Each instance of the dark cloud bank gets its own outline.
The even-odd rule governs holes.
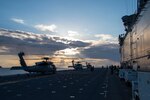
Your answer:
[[[28,53],[29,54],[44,54],[53,55],[54,52],[68,48],[81,48],[90,47],[87,49],[88,48],[81,50],[80,54],[84,56],[85,57],[90,58],[109,59],[116,61],[119,61],[119,54],[118,45],[116,44],[105,44],[101,45],[91,46],[92,43],[89,42],[70,40],[60,37],[56,36],[52,36],[45,34],[37,34],[26,32],[16,31],[12,31],[4,29],[0,29],[0,51],[5,48],[6,49],[8,50],[1,52],[0,53],[0,55],[10,54],[12,55],[16,55],[19,51],[23,51]]]
[[[83,52],[80,53],[84,55],[85,55],[90,58],[97,58],[106,59],[110,59],[115,61],[119,61],[119,51],[118,47],[119,49],[118,44],[102,44],[104,45],[91,46],[90,48],[86,49],[85,48]]]

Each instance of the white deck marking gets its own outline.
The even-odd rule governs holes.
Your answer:
[[[12,92],[12,90],[7,90],[7,92]]]
[[[107,99],[107,95],[108,91],[107,92],[108,88],[108,73],[107,71],[106,79],[104,83],[102,84],[105,85],[101,88],[104,88],[104,93],[99,93],[102,94],[103,94],[105,99],[106,97]]]
[[[56,93],[56,91],[51,91],[52,94]]]
[[[16,96],[20,97],[21,96],[23,95],[21,94],[16,94]]]
[[[80,90],[79,93],[82,93]]]
[[[106,93],[109,91],[104,91]]]
[[[100,95],[104,95],[106,93],[99,93]]]
[[[72,82],[69,84],[73,85],[75,83]]]
[[[40,90],[42,88],[39,87],[36,89]]]
[[[84,89],[82,88],[78,89],[81,91]]]
[[[84,86],[89,86],[86,84],[84,84]]]
[[[105,90],[104,92],[104,96],[106,99],[107,95],[107,92],[109,92]]]
[[[66,88],[68,86],[63,86],[63,88]]]
[[[49,85],[52,86],[51,82]]]
[[[26,85],[27,88],[31,86],[30,85]]]
[[[76,80],[76,82],[79,82],[79,80]]]
[[[76,97],[74,96],[70,96],[71,99],[74,99]]]

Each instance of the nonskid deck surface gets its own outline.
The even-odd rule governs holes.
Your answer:
[[[48,75],[36,77],[21,79],[23,80],[17,80],[1,82],[0,89],[0,99],[3,100],[25,100],[29,99],[42,100],[40,99],[47,100],[72,100],[70,99],[79,100],[131,100],[131,89],[127,87],[124,83],[119,80],[118,76],[114,75],[110,75],[110,73],[108,69],[95,69],[94,73],[88,70],[78,71],[61,71],[54,75]]]

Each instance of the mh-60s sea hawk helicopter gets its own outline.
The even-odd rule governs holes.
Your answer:
[[[71,67],[75,69],[76,70],[80,70],[85,69],[83,68],[90,69],[92,71],[94,71],[94,66],[93,66],[89,63],[86,62],[86,66],[84,66],[83,63],[82,65],[80,61],[79,63],[79,61],[75,63],[73,59],[72,62],[72,66],[68,66],[68,68],[72,68]],[[81,61],[83,62],[84,62],[86,61]]]
[[[86,64],[86,66],[80,63],[83,62],[84,62],[86,61],[81,61],[81,62],[79,61],[75,63],[74,59],[73,61],[72,59],[72,66],[68,66],[68,68],[72,67],[73,68],[76,70],[81,70],[85,68],[87,68],[87,69],[92,67],[94,66],[90,65],[91,64],[86,62]]]
[[[76,70],[82,70],[84,66],[78,61],[79,62],[74,63],[74,60],[72,60],[72,66],[67,66],[69,67],[67,68],[72,67]]]
[[[19,53],[18,54],[20,61],[20,63],[22,67],[22,69],[28,72],[35,72],[44,74],[48,73],[52,73],[55,74],[56,72],[56,68],[54,64],[52,63],[54,62],[48,61],[50,59],[47,57],[42,58],[46,61],[36,62],[35,65],[31,66],[27,66],[27,65],[23,57],[24,55],[25,57],[25,53],[23,52],[21,52]]]

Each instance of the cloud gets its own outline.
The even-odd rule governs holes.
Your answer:
[[[98,41],[94,43],[94,44],[98,45],[96,44],[100,44],[113,43],[118,44],[118,42],[117,37],[114,36],[110,34],[96,34],[95,37],[99,39]]]
[[[68,40],[64,38],[56,36],[54,36],[46,34],[38,34],[27,32],[19,31],[1,30],[0,31],[0,46],[2,46],[6,48],[9,48],[9,51],[4,53],[5,52],[0,52],[0,54],[16,54],[21,51],[28,52],[31,54],[46,54],[53,55],[56,51],[63,50],[67,48],[85,47],[91,44],[84,42],[80,41]],[[4,48],[1,48],[1,51],[4,51]]]
[[[24,20],[22,19],[15,18],[11,18],[11,20],[17,23],[21,24],[25,24]]]
[[[18,52],[23,51],[27,54],[30,55],[43,55],[56,56],[60,56],[62,55],[66,57],[76,57],[83,58],[86,60],[87,57],[92,63],[93,63],[98,66],[99,65],[115,64],[115,63],[119,62],[119,45],[115,43],[107,42],[100,43],[99,40],[98,43],[94,43],[98,41],[94,40],[92,41],[70,40],[72,39],[69,40],[65,38],[48,34],[37,34],[28,32],[18,31],[12,31],[4,29],[0,29],[0,57],[2,57],[2,55],[14,55],[16,56]],[[70,61],[71,63],[71,58],[70,58],[69,63]],[[68,63],[68,62],[66,62],[66,66]],[[61,60],[62,60],[61,56],[60,59]]]
[[[119,61],[119,46],[120,45],[111,43],[109,44],[96,45],[92,45],[88,47],[87,47],[80,52],[85,58],[88,57],[86,58],[90,58],[105,59],[109,59],[115,61]]]
[[[8,52],[9,50],[10,49],[4,46],[1,46],[0,49],[0,53]]]
[[[57,32],[56,31],[57,26],[55,24],[49,25],[37,24],[39,25],[35,25],[34,27],[39,30],[42,31]]]
[[[68,33],[68,36],[72,37],[77,36],[80,34],[78,32],[69,30],[67,33]]]
[[[104,66],[105,67],[113,64],[114,65],[119,65],[119,62],[108,59],[103,59],[89,58],[85,58],[84,60],[90,63],[96,67],[99,67]]]
[[[16,54],[20,51],[28,52],[31,54],[48,54],[52,55],[57,52],[66,52],[67,55],[71,55],[72,52],[72,55],[80,55],[81,57],[105,59],[109,59],[117,61],[119,58],[119,45],[115,43],[106,42],[100,44],[100,42],[96,43],[97,41],[95,40],[88,42],[77,40],[69,40],[62,37],[55,36],[47,34],[37,34],[28,32],[18,31],[0,30],[0,46],[3,47],[1,50],[0,54]],[[9,50],[7,49],[6,51],[6,48],[9,48]],[[4,52],[5,51],[7,52]]]
[[[63,50],[56,51],[55,54],[67,56],[70,56],[80,54],[80,50],[79,52],[78,48],[67,48]]]
[[[109,34],[96,34],[95,37],[97,37],[103,40],[109,40],[113,38],[113,36]]]

